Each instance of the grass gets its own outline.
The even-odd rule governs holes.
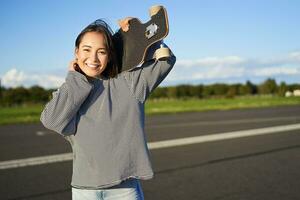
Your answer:
[[[42,105],[29,105],[25,106],[9,107],[2,108],[1,106],[0,111],[0,125],[8,124],[23,123],[29,123],[38,122],[40,117],[41,112],[44,106]]]
[[[159,114],[168,113],[191,112],[196,112],[212,110],[224,110],[235,109],[248,108],[267,107],[287,105],[300,105],[300,97],[291,97],[287,98],[283,97],[261,96],[250,96],[246,97],[240,97],[232,99],[219,98],[211,99],[169,99],[149,100],[146,104],[145,110],[147,115]],[[0,125],[8,124],[23,123],[28,123],[39,122],[40,114],[44,106],[42,105],[27,105],[29,106],[24,106],[5,108],[0,108]]]
[[[250,108],[267,107],[287,105],[300,105],[300,97],[288,97],[290,98],[283,97],[261,96],[249,96],[245,97],[240,97],[232,99],[221,98],[207,99],[190,99],[182,100],[174,99],[156,100],[148,101],[146,105],[146,114],[156,114],[169,113],[190,112],[196,112],[212,110],[226,110],[235,109]]]

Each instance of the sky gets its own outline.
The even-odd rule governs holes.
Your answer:
[[[39,85],[46,88],[57,88],[63,83],[67,73],[68,64],[74,58],[74,41],[81,30],[90,23],[99,18],[105,19],[115,32],[118,28],[117,20],[129,16],[138,18],[144,23],[149,20],[148,8],[153,5],[164,5],[168,12],[170,29],[168,37],[164,41],[172,50],[177,57],[177,61],[173,69],[161,85],[165,86],[183,84],[244,83],[248,80],[254,83],[258,84],[269,78],[275,79],[277,83],[284,81],[290,84],[300,82],[300,0],[212,0],[176,1],[172,0],[156,1],[127,1],[113,0],[109,1],[97,0],[0,0],[0,36],[1,40],[0,57],[0,76],[2,86],[10,87]]]

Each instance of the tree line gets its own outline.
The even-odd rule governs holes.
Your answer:
[[[257,85],[252,83],[248,81],[244,84],[225,84],[219,83],[207,85],[200,84],[198,85],[189,85],[185,84],[181,85],[164,87],[160,87],[156,88],[154,92],[150,95],[150,99],[169,98],[200,98],[233,98],[238,96],[255,95],[271,95],[284,96],[287,91],[292,91],[300,88],[300,84],[289,84],[289,85],[284,82],[277,84],[274,79],[267,79],[262,83]],[[45,89],[39,86],[33,86],[29,88],[22,87],[10,88],[0,87],[0,106],[13,106],[33,104],[44,104],[50,100],[52,93],[57,89]]]
[[[258,95],[270,95],[285,96],[286,91],[293,91],[300,88],[300,84],[291,84],[289,85],[284,82],[277,84],[275,80],[269,78],[262,83],[257,85],[252,83],[253,82],[248,81],[244,84],[236,83],[238,84],[228,84],[218,83],[207,85],[199,84],[201,85],[181,85],[170,87],[159,87],[152,93],[151,98],[187,98],[191,97],[202,98],[212,98],[210,97],[219,98],[217,97],[224,98],[233,98],[237,96]]]

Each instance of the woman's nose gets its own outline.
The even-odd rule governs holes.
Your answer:
[[[98,55],[97,53],[93,53],[91,56],[92,61],[95,62],[99,62]]]

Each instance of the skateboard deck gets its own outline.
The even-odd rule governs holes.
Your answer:
[[[137,18],[131,18],[128,23],[129,23],[129,28],[127,31],[123,31],[121,27],[114,35],[114,41],[117,53],[119,68],[120,72],[129,70],[141,64],[146,61],[146,53],[149,47],[153,44],[164,39],[168,35],[169,29],[168,19],[167,12],[165,8],[160,5],[158,11],[151,15],[151,19],[145,23],[141,23],[141,21]]]

